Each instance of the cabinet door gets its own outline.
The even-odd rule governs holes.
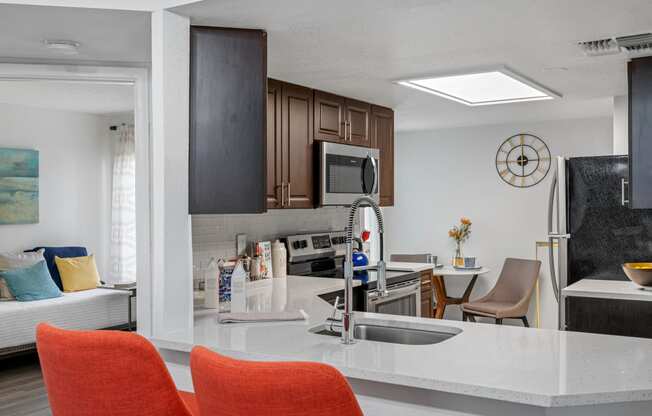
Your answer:
[[[650,156],[652,152],[652,57],[632,59],[628,64],[629,82],[629,179],[629,207],[636,209],[647,209],[652,208],[652,160]]]
[[[566,297],[566,330],[573,331],[647,338],[652,338],[652,327],[649,323],[652,319],[652,302],[631,300],[572,297]]]
[[[291,208],[312,208],[314,204],[313,197],[313,116],[313,93],[311,89],[291,84],[284,83],[283,88],[282,110],[283,164],[283,176],[286,187],[287,200],[285,206]]]
[[[283,148],[282,143],[282,82],[269,78],[267,92],[267,167],[267,182],[266,187],[267,209],[281,208],[283,204],[282,198],[285,196],[283,186],[282,152]]]
[[[371,147],[380,149],[380,206],[394,206],[394,112],[390,109],[377,106],[372,106],[371,119]]]
[[[190,30],[190,121],[189,172],[189,214],[259,213],[266,211],[266,109],[267,85],[266,36],[265,31],[199,27],[192,26]]]
[[[344,111],[345,105],[345,98],[320,91],[314,91],[314,139],[335,142],[344,142],[345,113]]]
[[[370,124],[371,104],[349,99],[346,99],[346,119],[348,124],[347,127],[345,140],[350,144],[367,147],[370,147],[371,134],[370,133]]]

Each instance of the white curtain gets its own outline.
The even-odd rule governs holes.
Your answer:
[[[134,282],[136,278],[136,214],[135,195],[136,191],[135,176],[135,140],[133,127],[123,125],[118,129],[119,135],[115,148],[112,179],[112,187],[110,261],[110,269],[107,281],[114,283]]]

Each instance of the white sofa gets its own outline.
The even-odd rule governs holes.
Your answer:
[[[66,293],[57,298],[25,302],[13,301],[0,301],[0,356],[14,353],[34,348],[35,339],[35,327],[42,321],[62,328],[86,330],[119,327],[128,323],[128,312],[129,292],[106,289],[92,289],[78,292]]]

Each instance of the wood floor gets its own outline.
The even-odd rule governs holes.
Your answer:
[[[36,354],[30,354],[8,360],[0,360],[0,416],[47,416],[51,414],[41,373]]]

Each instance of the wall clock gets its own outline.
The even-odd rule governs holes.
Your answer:
[[[522,133],[510,137],[502,143],[497,152],[496,157],[496,168],[499,175],[505,182],[515,187],[524,188],[534,186],[543,180],[550,169],[551,163],[551,155],[548,147],[545,142],[538,137],[530,134]]]

